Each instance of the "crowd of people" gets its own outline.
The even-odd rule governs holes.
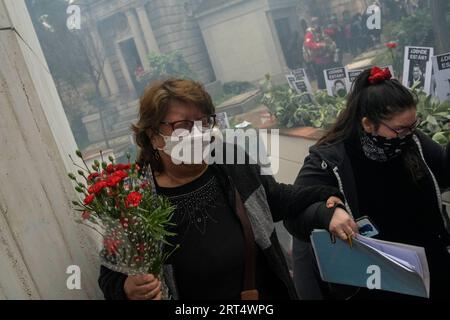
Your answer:
[[[289,68],[294,69],[299,67],[308,68],[309,72],[317,81],[319,89],[325,89],[325,83],[322,70],[342,66],[344,54],[347,54],[353,58],[371,49],[380,44],[381,40],[381,29],[372,29],[367,27],[367,21],[372,13],[365,10],[361,13],[352,13],[349,11],[343,11],[341,16],[334,14],[317,17],[311,17],[308,22],[303,19],[300,23],[300,31],[296,37],[296,41],[300,42],[302,46],[291,46],[292,50],[296,50],[299,59],[289,63]],[[378,6],[383,24],[393,21],[397,21],[402,18],[412,14],[424,5],[423,1],[419,0],[415,1],[395,0],[386,0],[382,1],[373,1],[372,4]]]
[[[323,70],[335,67],[342,66],[343,55],[347,53],[354,57],[366,51],[380,42],[380,34],[379,30],[368,30],[366,24],[366,20],[364,16],[360,14],[352,16],[347,12],[344,12],[342,20],[339,20],[335,15],[325,20],[312,16],[310,26],[303,20],[301,24],[306,31],[304,35],[302,51],[303,65],[312,70],[318,84],[318,89],[325,89],[325,83],[323,75]]]

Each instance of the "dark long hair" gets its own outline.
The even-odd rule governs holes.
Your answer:
[[[377,127],[380,123],[380,121],[387,120],[398,114],[411,108],[415,108],[418,102],[417,97],[409,89],[405,87],[396,79],[385,80],[377,84],[370,84],[368,79],[370,75],[370,68],[360,74],[355,80],[349,93],[346,108],[341,112],[332,128],[318,141],[318,145],[342,141],[358,133],[361,128],[361,122],[364,117],[368,117]]]
[[[332,128],[318,141],[317,145],[322,145],[332,143],[336,143],[361,134],[362,126],[362,118],[367,117],[377,128],[381,121],[388,120],[397,115],[412,108],[416,108],[418,101],[418,97],[396,79],[385,80],[375,84],[369,83],[370,69],[364,71],[355,79],[348,97],[346,108],[341,112]],[[423,173],[420,169],[420,162],[414,146],[410,146],[403,155],[406,167],[412,174],[415,180],[422,179]]]

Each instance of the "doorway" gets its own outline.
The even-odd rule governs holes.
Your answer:
[[[140,67],[142,68],[143,65],[138,53],[135,42],[133,38],[129,38],[129,39],[119,42],[119,46],[130,76],[132,80],[135,90],[138,95],[141,93],[141,83],[137,79],[136,74],[136,70]]]

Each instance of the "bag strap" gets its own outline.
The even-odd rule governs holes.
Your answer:
[[[245,208],[241,197],[236,188],[235,190],[236,212],[241,223],[243,230],[245,246],[245,258],[244,281],[244,290],[241,294],[241,300],[259,300],[259,294],[256,288],[256,281],[255,277],[256,273],[256,245],[254,236],[250,221]]]

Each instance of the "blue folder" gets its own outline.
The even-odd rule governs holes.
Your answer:
[[[328,232],[324,230],[314,230],[311,235],[311,241],[318,264],[322,279],[327,282],[378,289],[422,297],[429,297],[429,270],[424,248],[414,246],[368,238],[358,235],[353,240],[352,248],[349,243],[338,239],[333,243]]]

